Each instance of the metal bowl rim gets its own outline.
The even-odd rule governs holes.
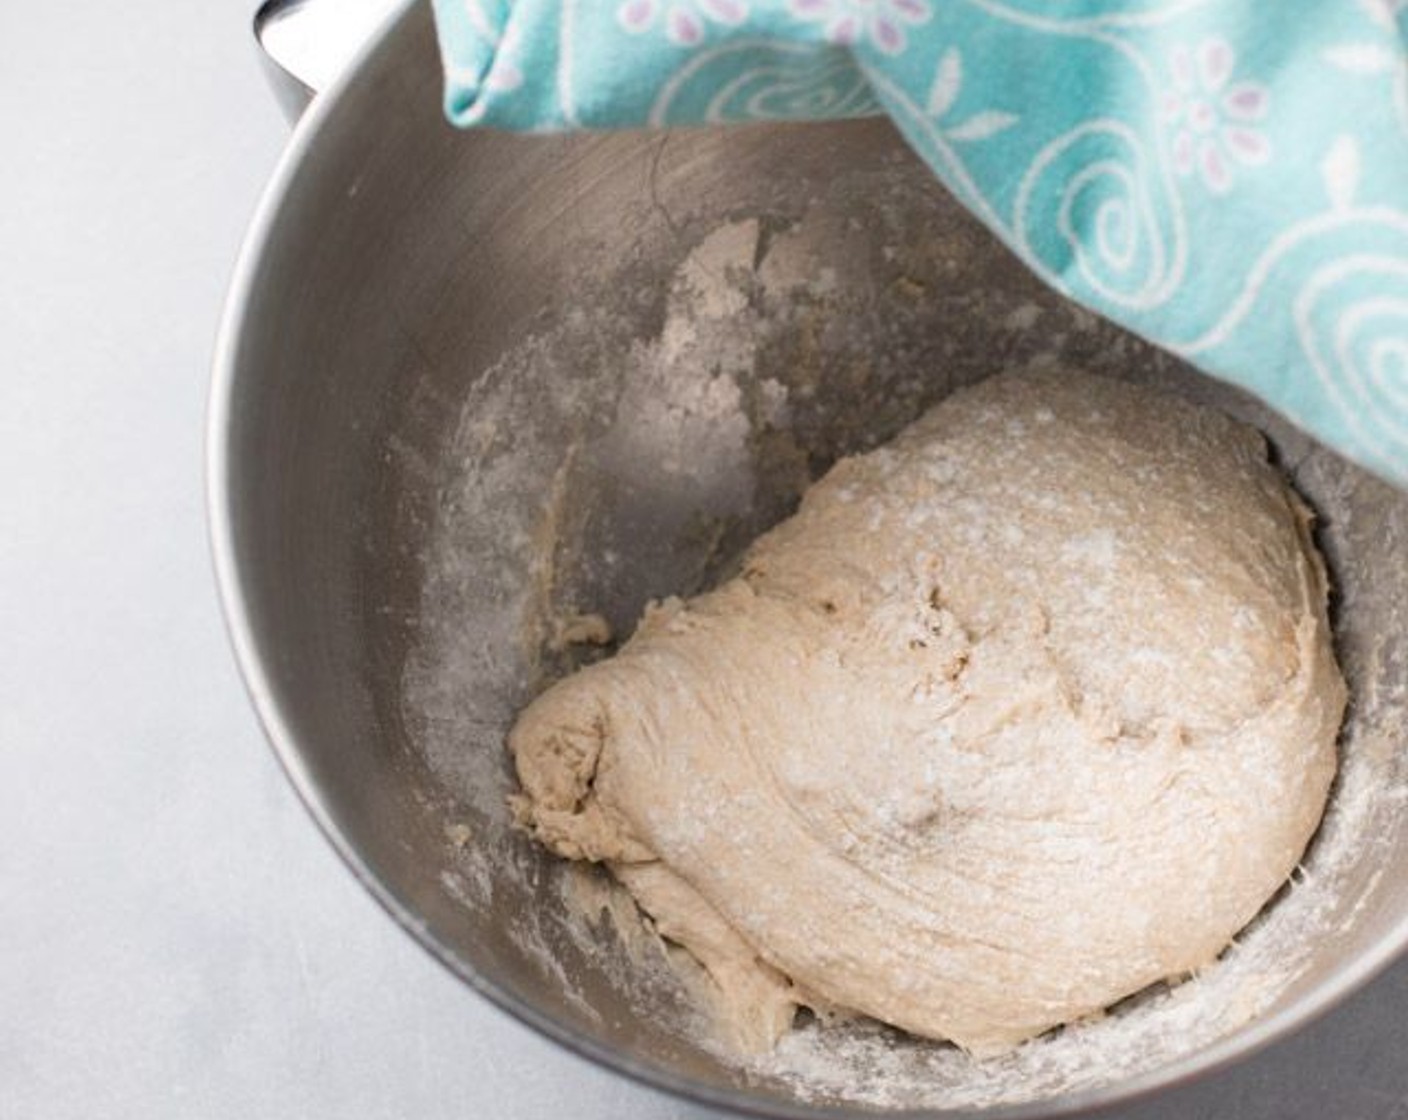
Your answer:
[[[767,1120],[847,1120],[879,1114],[866,1110],[771,1100],[746,1091],[721,1088],[663,1070],[556,1021],[464,961],[429,929],[407,901],[374,873],[336,823],[332,808],[304,761],[298,742],[278,705],[248,611],[236,556],[230,503],[232,470],[228,437],[245,327],[262,264],[271,249],[282,201],[307,165],[313,164],[328,123],[342,112],[351,92],[391,46],[419,0],[399,0],[385,21],[335,82],[319,94],[297,125],[260,199],[238,255],[216,339],[207,416],[206,489],[209,543],[225,624],[243,682],[271,749],[310,815],[345,865],[381,907],[441,965],[500,1009],[571,1052],[644,1085],[701,1104]],[[897,1111],[882,1114],[903,1118],[978,1115],[995,1120],[1029,1120],[1071,1116],[1127,1104],[1170,1088],[1186,1085],[1222,1070],[1285,1037],[1320,1016],[1383,970],[1408,946],[1407,913],[1375,946],[1344,964],[1288,1006],[1258,1020],[1205,1049],[1153,1071],[1096,1088],[1044,1100],[982,1109]]]

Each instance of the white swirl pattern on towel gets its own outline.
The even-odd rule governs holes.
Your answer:
[[[1340,258],[1314,272],[1292,304],[1297,336],[1302,349],[1330,399],[1336,402],[1352,429],[1366,445],[1385,455],[1408,444],[1408,259],[1367,252]]]
[[[1141,310],[1165,303],[1183,282],[1187,257],[1180,202],[1167,180],[1167,169],[1146,139],[1122,121],[1107,117],[1084,123],[1040,151],[1023,178],[1015,206],[1015,234],[1029,258],[1042,261],[1044,274],[1054,283],[1061,277],[1079,296],[1091,293],[1115,306]],[[1053,229],[1059,233],[1059,241],[1036,248],[1037,236]],[[1073,271],[1058,254],[1067,254]]]
[[[818,61],[814,47],[785,41],[745,40],[731,42],[696,54],[667,81],[649,112],[649,124],[658,126],[702,120],[711,123],[823,118],[832,119],[874,115],[880,109],[866,80],[843,53]]]

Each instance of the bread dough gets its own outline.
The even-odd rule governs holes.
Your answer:
[[[1220,414],[1128,384],[1053,371],[996,377],[945,400],[883,449],[842,461],[808,492],[797,514],[755,542],[738,577],[704,596],[652,606],[620,654],[554,685],[524,712],[509,738],[523,788],[518,816],[540,841],[567,858],[605,861],[667,935],[695,953],[716,982],[740,1044],[763,1047],[788,1027],[797,1004],[850,1010],[981,1053],[996,1052],[1150,985],[1207,966],[1290,875],[1319,820],[1332,776],[1346,690],[1331,651],[1324,568],[1309,536],[1310,515],[1270,463],[1260,434]]]

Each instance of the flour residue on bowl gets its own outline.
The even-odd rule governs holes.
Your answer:
[[[1314,445],[1268,411],[1008,272],[998,282],[972,260],[964,229],[932,229],[923,200],[898,187],[851,199],[846,219],[825,208],[686,227],[687,250],[665,267],[600,278],[573,308],[544,321],[473,383],[442,459],[433,523],[424,538],[420,645],[404,671],[403,711],[419,751],[457,801],[449,811],[475,839],[447,844],[443,883],[467,907],[503,910],[517,950],[587,1023],[600,1017],[605,993],[670,1047],[709,1053],[758,1090],[818,1102],[913,1108],[983,1107],[1068,1093],[1147,1073],[1194,1054],[1296,995],[1317,950],[1354,939],[1356,907],[1371,905],[1373,850],[1400,843],[1408,813],[1401,735],[1408,716],[1402,637],[1408,625],[1408,516],[1388,489]],[[696,993],[703,979],[682,969],[616,885],[549,861],[510,826],[505,803],[514,786],[502,740],[519,709],[548,682],[612,646],[554,640],[575,617],[596,616],[617,640],[627,636],[648,599],[696,592],[720,576],[749,540],[788,514],[804,486],[840,455],[874,447],[947,392],[1006,365],[1069,364],[1187,394],[1260,426],[1320,517],[1319,539],[1336,578],[1339,655],[1354,694],[1339,776],[1322,829],[1294,880],[1216,964],[1181,984],[1141,993],[1098,1018],[1070,1025],[999,1058],[983,1060],[864,1021],[800,1024],[766,1057],[741,1060],[713,1035]]]

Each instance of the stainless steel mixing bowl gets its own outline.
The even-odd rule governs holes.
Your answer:
[[[539,1030],[602,1064],[700,1100],[773,1116],[853,1116],[855,1106],[987,1105],[994,1117],[1066,1113],[1156,1089],[1237,1058],[1318,1013],[1384,965],[1408,940],[1408,879],[1402,739],[1408,684],[1408,502],[1258,408],[1048,293],[941,191],[884,122],[562,138],[454,134],[441,120],[432,27],[424,5],[409,7],[303,121],[261,207],[237,273],[219,346],[210,421],[210,510],[218,576],[239,661],[274,748],[311,812],[356,875],[406,929],[464,981]],[[1283,463],[1322,514],[1320,536],[1339,583],[1335,609],[1340,655],[1355,694],[1336,799],[1302,876],[1245,942],[1277,966],[1221,988],[1216,976],[1115,1010],[1109,1039],[1053,1074],[1034,1058],[984,1070],[953,1051],[871,1029],[831,1077],[822,1050],[746,1070],[717,1052],[687,990],[650,940],[602,916],[615,905],[607,885],[546,856],[509,827],[503,735],[516,709],[575,656],[550,642],[554,617],[599,610],[624,634],[649,597],[695,590],[717,575],[750,537],[788,512],[802,486],[842,453],[874,445],[952,388],[1009,365],[1046,360],[1075,364],[1201,396],[1263,425]]]

